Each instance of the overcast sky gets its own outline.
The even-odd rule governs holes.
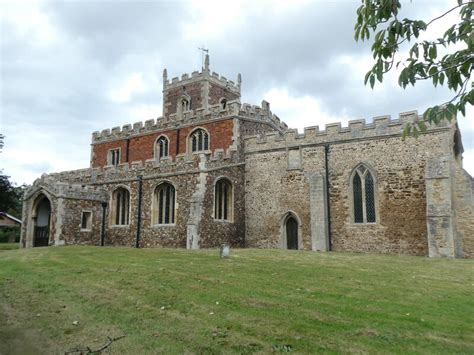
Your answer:
[[[386,77],[384,83],[373,90],[363,85],[363,77],[372,64],[369,44],[355,42],[352,36],[356,10],[361,1],[253,1],[168,1],[130,2],[116,1],[20,2],[0,2],[0,70],[0,132],[6,136],[5,145],[0,156],[0,168],[16,183],[31,183],[43,173],[84,168],[89,166],[91,132],[161,116],[162,108],[162,70],[167,67],[169,78],[201,69],[201,54],[197,48],[203,45],[210,50],[211,69],[235,81],[238,73],[242,74],[242,101],[260,105],[262,98],[270,102],[272,111],[289,125],[302,131],[302,127],[363,118],[370,122],[372,117],[389,114],[396,118],[399,112],[417,110],[421,113],[429,106],[447,101],[453,96],[447,89],[434,88],[427,82],[405,90],[397,86],[395,73]],[[455,5],[456,1],[408,0],[403,3],[402,15],[428,20]],[[459,117],[464,146],[464,167],[474,176],[474,114],[471,106],[466,118]],[[457,21],[455,15],[434,27],[428,36],[440,36],[448,21]]]

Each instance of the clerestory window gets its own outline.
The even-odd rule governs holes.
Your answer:
[[[157,160],[159,160],[164,157],[168,157],[169,153],[169,141],[167,137],[165,136],[160,136],[156,142],[155,147],[155,156]]]
[[[191,134],[189,139],[189,143],[191,146],[191,151],[194,152],[198,152],[205,151],[209,149],[209,134],[203,129],[197,129]]]
[[[108,165],[117,166],[120,162],[120,148],[115,148],[117,149],[112,149],[108,151],[108,155],[107,160]]]
[[[376,223],[375,197],[375,192],[374,179],[372,174],[366,166],[360,165],[355,171],[352,178],[353,202],[354,223]]]

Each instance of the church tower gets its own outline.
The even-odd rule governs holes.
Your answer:
[[[177,76],[168,82],[167,69],[163,70],[163,117],[170,120],[183,121],[194,111],[202,111],[206,114],[210,105],[221,104],[224,109],[228,101],[240,99],[241,93],[241,74],[238,75],[237,84],[218,74],[210,71],[209,64],[209,55],[207,54],[205,58],[204,66],[201,71],[195,71],[191,75],[183,74],[180,80]]]

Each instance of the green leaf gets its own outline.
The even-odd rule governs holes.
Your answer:
[[[370,85],[372,89],[373,89],[375,82],[375,76],[372,74],[370,77]]]

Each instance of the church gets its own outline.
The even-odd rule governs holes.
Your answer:
[[[90,167],[83,169],[42,175],[24,194],[21,241],[22,247],[77,245],[190,248],[214,248],[226,244],[233,247],[294,249],[319,251],[362,252],[456,258],[474,258],[474,180],[462,167],[463,148],[459,129],[455,119],[442,125],[430,127],[417,138],[401,139],[404,124],[418,120],[417,111],[401,113],[398,118],[376,117],[370,123],[356,119],[343,128],[340,123],[304,128],[304,134],[290,128],[270,111],[270,104],[264,101],[258,106],[241,103],[241,74],[235,82],[212,72],[207,55],[202,70],[168,80],[167,70],[163,70],[163,112],[161,117],[92,133]]]

